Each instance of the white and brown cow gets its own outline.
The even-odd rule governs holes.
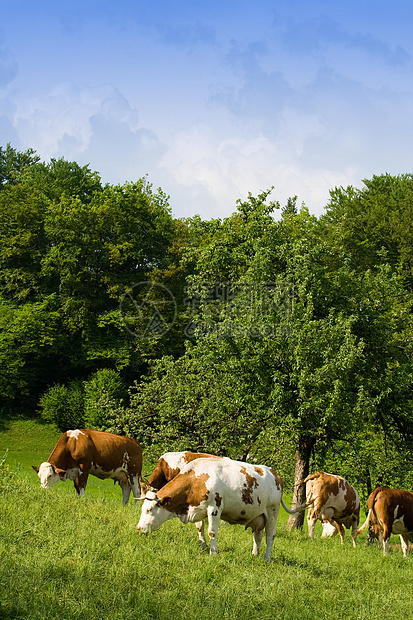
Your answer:
[[[178,475],[183,467],[197,458],[219,458],[211,454],[186,451],[181,452],[169,452],[162,455],[159,459],[148,481],[149,490],[159,490],[168,482]]]
[[[201,453],[185,451],[183,452],[169,452],[162,455],[159,459],[149,479],[148,484],[143,486],[144,492],[153,491],[158,491],[180,473],[183,467],[197,458],[219,458],[207,453]],[[204,522],[200,521],[195,523],[198,533],[199,542],[202,548],[207,548],[204,529]]]
[[[263,465],[253,465],[224,458],[199,458],[187,464],[177,476],[156,492],[148,492],[143,503],[141,515],[137,529],[147,534],[157,529],[170,518],[178,517],[185,523],[202,521],[208,517],[208,532],[211,542],[210,554],[218,553],[216,540],[220,519],[232,524],[241,524],[252,529],[254,538],[253,555],[258,555],[265,527],[266,537],[266,547],[265,560],[270,561],[280,503],[290,515],[305,509],[305,504],[293,510],[288,509],[282,498],[283,483],[273,470]]]
[[[59,438],[55,447],[46,462],[42,463],[39,467],[33,466],[40,479],[42,488],[49,489],[59,480],[65,481],[69,479],[73,481],[76,491],[81,496],[85,495],[85,490],[89,474],[102,479],[111,478],[122,487],[123,505],[128,503],[130,493],[132,490],[135,498],[140,492],[142,463],[142,449],[138,442],[131,438],[91,429],[68,430]]]
[[[356,537],[367,528],[370,522],[374,535],[383,546],[383,554],[387,557],[388,551],[389,541],[391,534],[400,535],[401,545],[404,557],[406,557],[409,542],[413,543],[413,493],[408,491],[391,489],[382,487],[378,487],[369,495],[368,502],[368,512],[366,520],[362,526],[356,531]]]
[[[323,524],[323,530],[322,537],[332,537],[338,532],[343,544],[345,531],[343,526],[350,528],[354,547],[356,546],[356,532],[359,521],[360,503],[357,491],[343,477],[322,472],[318,472],[308,476],[304,481],[306,485],[306,501],[309,506],[307,515],[308,531],[309,537],[313,538],[316,521],[319,519]]]

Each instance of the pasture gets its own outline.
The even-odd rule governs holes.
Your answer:
[[[409,593],[413,590],[413,552],[403,559],[396,536],[391,538],[393,545],[388,557],[384,559],[376,545],[365,546],[365,536],[359,536],[357,549],[353,549],[348,530],[343,547],[338,537],[331,540],[320,540],[321,527],[317,524],[315,541],[307,540],[307,527],[301,532],[286,530],[287,515],[281,508],[271,564],[264,562],[265,540],[258,558],[252,557],[252,533],[239,526],[221,525],[218,535],[219,556],[211,556],[198,548],[196,528],[173,519],[147,537],[136,532],[140,509],[131,502],[124,508],[121,504],[121,489],[110,481],[101,481],[91,477],[83,500],[77,497],[71,482],[59,483],[49,492],[43,490],[31,465],[38,465],[48,457],[60,433],[54,427],[23,420],[4,422],[0,432],[0,619],[5,620],[137,620],[184,618],[239,620],[252,618],[294,620],[344,618],[358,620],[382,617],[388,620],[410,617],[412,604]],[[146,462],[144,453],[144,474],[148,473],[154,463]]]

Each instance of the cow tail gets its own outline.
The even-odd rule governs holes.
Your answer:
[[[363,531],[367,528],[372,514],[377,518],[375,510],[375,506],[377,495],[385,488],[378,486],[374,490],[370,495],[368,499],[368,505],[369,509],[365,523],[356,531],[355,536],[356,537]]]
[[[307,508],[309,504],[308,502],[303,504],[298,505],[297,507],[293,509],[289,509],[286,505],[282,497],[281,498],[281,503],[283,508],[288,514],[293,515],[294,515],[303,511]]]
[[[305,479],[301,481],[300,486],[306,483],[311,480],[313,480],[319,477],[323,473],[321,472],[316,472],[312,474],[309,474]]]
[[[357,538],[361,532],[362,533],[368,526],[370,521],[370,518],[373,508],[369,509],[366,520],[360,528],[355,532],[354,537],[355,538]]]

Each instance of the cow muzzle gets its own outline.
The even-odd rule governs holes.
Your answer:
[[[150,525],[142,525],[144,526],[137,525],[136,527],[137,531],[141,532],[147,535],[151,534],[152,530]]]

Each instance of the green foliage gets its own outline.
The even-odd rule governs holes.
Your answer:
[[[411,224],[413,217],[413,174],[394,175],[384,174],[364,181],[365,187],[359,191],[352,187],[336,188],[330,192],[331,198],[326,208],[326,214],[323,219],[328,225],[328,233],[336,238],[348,248],[353,257],[354,265],[362,269],[383,262],[383,250],[387,262],[400,269],[411,291],[413,284],[413,234]]]
[[[84,412],[85,404],[84,406],[85,398],[82,383],[78,381],[74,381],[68,386],[57,384],[49,388],[41,397],[39,403],[40,411],[42,419],[49,423],[53,423],[63,432],[70,429],[77,428],[82,428],[85,426],[84,421],[85,416]]]
[[[51,159],[49,164],[43,163],[39,163],[35,166],[25,169],[25,173],[21,180],[24,184],[32,189],[36,189],[44,195],[50,202],[57,202],[65,195],[69,197],[77,198],[83,202],[89,202],[96,193],[102,191],[101,181],[97,172],[92,172],[88,166],[81,167],[75,162],[69,162],[63,158],[58,159]]]
[[[25,172],[40,161],[40,157],[36,155],[34,149],[28,149],[24,152],[19,152],[8,143],[5,148],[0,146],[0,190],[11,185],[18,183]]]
[[[186,224],[172,219],[167,197],[160,189],[155,192],[146,179],[122,185],[101,187],[99,176],[88,168],[63,159],[53,160],[48,164],[42,163],[31,152],[19,153],[9,146],[0,152],[0,167],[5,177],[0,194],[0,317],[1,324],[0,357],[7,369],[0,381],[0,398],[26,407],[28,394],[34,402],[49,384],[65,384],[74,378],[81,380],[100,368],[110,366],[123,371],[129,381],[142,373],[152,357],[182,348],[183,337],[171,332],[163,341],[139,339],[125,329],[120,310],[120,299],[134,283],[155,278],[168,286],[176,282],[179,287],[182,279],[179,262],[186,239]],[[31,315],[30,335],[27,324]]]
[[[113,414],[111,414],[112,410],[121,407],[127,396],[127,390],[123,381],[119,375],[115,370],[106,368],[99,370],[90,377],[84,384],[84,423],[85,427],[101,430],[107,430],[111,427]]]
[[[16,185],[0,191],[0,293],[7,299],[22,303],[36,299],[40,289],[39,275],[42,259],[46,251],[46,242],[44,234],[44,221],[45,206],[42,196],[37,192],[21,185]]]
[[[16,400],[23,395],[33,404],[31,397],[31,390],[37,391],[43,389],[48,381],[48,360],[52,359],[59,336],[57,327],[59,323],[58,318],[53,310],[53,299],[46,299],[40,302],[28,302],[22,305],[6,301],[0,298],[0,363],[2,370],[0,377],[0,399],[6,402]]]

